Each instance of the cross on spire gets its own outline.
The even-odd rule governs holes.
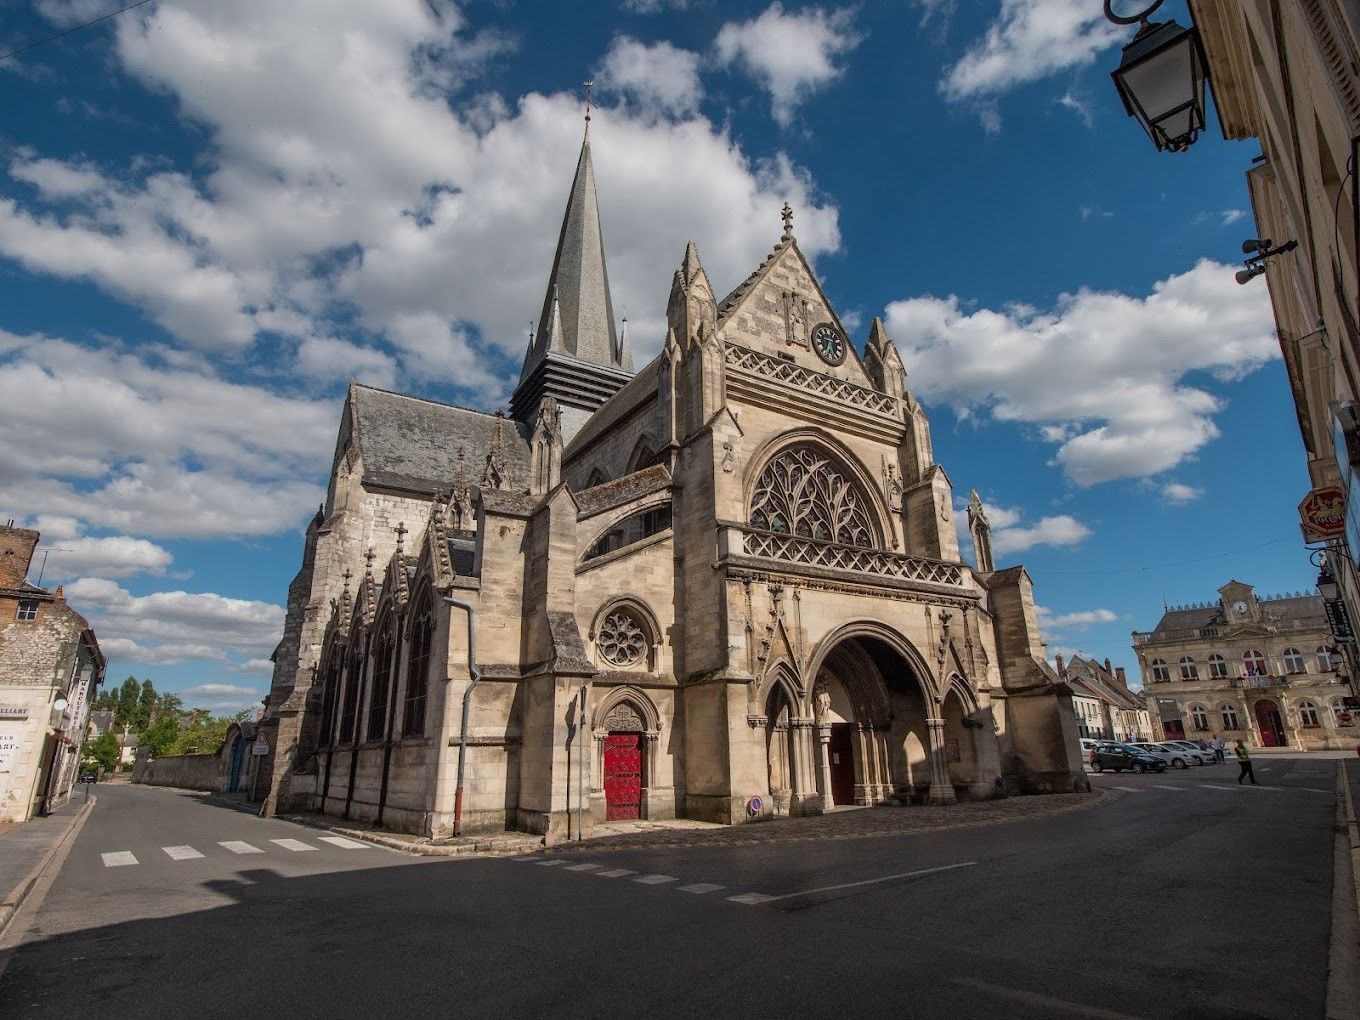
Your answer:
[[[585,114],[584,118],[586,126],[586,131],[588,135],[589,126],[591,119],[592,97],[592,93],[594,82],[592,78],[587,78],[583,83],[585,91]]]
[[[371,546],[366,550],[365,557],[366,563],[367,565],[366,572],[370,574],[374,558],[375,558],[375,552]]]
[[[792,228],[793,210],[787,201],[783,205],[781,213],[784,230],[782,240],[788,240],[793,237]]]
[[[350,581],[353,575],[353,571],[347,567],[342,576],[344,581],[344,589],[348,591]]]
[[[397,538],[397,551],[401,553],[404,543],[404,538],[408,530],[403,522],[399,522],[395,530]]]

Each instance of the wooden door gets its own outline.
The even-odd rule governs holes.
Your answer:
[[[1272,700],[1262,699],[1256,703],[1255,709],[1262,742],[1265,747],[1279,747],[1287,745],[1282,720],[1277,706]]]
[[[833,801],[835,805],[845,805],[854,803],[855,774],[853,756],[853,725],[846,723],[832,723],[828,752],[831,758],[830,767]]]
[[[640,819],[642,764],[642,734],[638,732],[610,733],[604,739],[604,787],[606,803],[606,820]]]

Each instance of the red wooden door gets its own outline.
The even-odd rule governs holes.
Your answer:
[[[854,804],[855,775],[853,757],[853,727],[847,723],[832,723],[828,752],[831,758],[830,766],[833,800],[835,805]]]
[[[1263,744],[1267,747],[1273,747],[1286,746],[1287,742],[1284,732],[1283,724],[1277,705],[1272,701],[1265,698],[1256,703],[1255,710]]]
[[[641,732],[607,733],[604,744],[604,787],[606,803],[606,820],[640,819],[642,764]]]

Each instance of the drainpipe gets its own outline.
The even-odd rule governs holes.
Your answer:
[[[585,743],[586,737],[586,707],[587,685],[583,684],[579,693],[579,716],[577,740],[578,744],[578,762],[577,775],[578,797],[577,842],[583,841],[583,830],[585,803],[584,796]]]
[[[454,813],[454,837],[461,835],[461,824],[470,706],[473,690],[480,681],[481,675],[476,663],[475,626],[476,611],[472,604],[444,595],[442,601],[451,606],[462,609],[466,612],[468,633],[467,654],[470,681],[464,692],[462,703]]]

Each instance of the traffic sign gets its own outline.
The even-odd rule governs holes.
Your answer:
[[[263,736],[259,736],[252,746],[251,753],[256,756],[264,756],[269,754],[270,748],[268,743]]]

